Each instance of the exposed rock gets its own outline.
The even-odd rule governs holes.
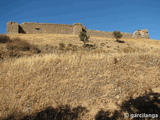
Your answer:
[[[156,87],[158,88],[153,88],[152,91],[154,93],[160,93],[160,87]]]
[[[148,33],[148,30],[146,29],[142,30],[138,30],[133,33],[132,36],[136,38],[149,38],[150,37]]]

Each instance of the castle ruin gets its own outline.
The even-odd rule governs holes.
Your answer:
[[[86,29],[86,26],[84,26],[80,23],[74,23],[73,25],[61,24],[42,23],[39,23],[25,22],[21,24],[19,24],[15,22],[8,22],[7,25],[7,34],[14,34],[18,33],[27,34],[40,34],[44,33],[53,34],[70,34],[77,35],[82,31],[84,31],[88,33],[86,34],[90,36],[103,37],[114,37],[113,34],[113,32],[108,32],[96,30],[90,30]],[[148,30],[137,30],[139,31],[135,31],[132,35],[131,33],[127,33],[121,32],[124,38],[128,38],[132,37],[137,38],[149,38]]]

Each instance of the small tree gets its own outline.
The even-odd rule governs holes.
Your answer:
[[[89,40],[90,36],[87,36],[86,32],[82,31],[83,32],[80,32],[79,36],[81,42],[82,40],[84,47],[88,41],[89,43]]]
[[[119,31],[114,31],[113,34],[117,41],[119,41],[119,40],[122,36],[121,32]]]

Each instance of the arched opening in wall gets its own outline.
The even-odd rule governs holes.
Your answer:
[[[26,34],[26,33],[22,27],[20,26],[19,25],[19,29],[18,33],[21,33]]]

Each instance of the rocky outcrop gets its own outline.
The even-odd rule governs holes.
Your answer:
[[[138,30],[133,33],[132,36],[136,38],[149,38],[150,37],[148,33],[148,30],[146,29],[142,30]]]

